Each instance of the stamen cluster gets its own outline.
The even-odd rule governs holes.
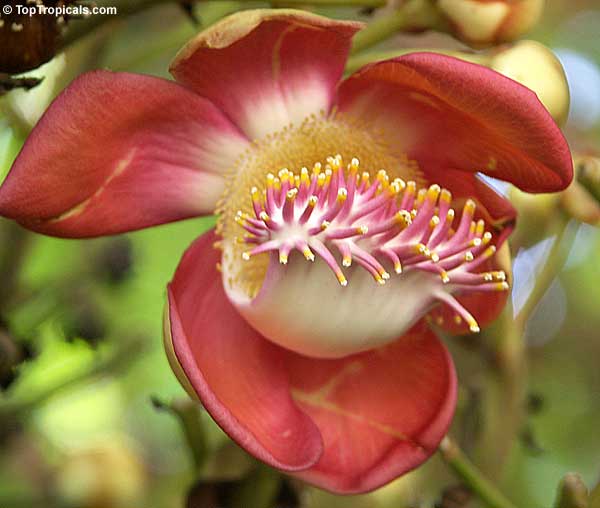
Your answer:
[[[495,253],[495,246],[489,245],[492,237],[482,220],[474,221],[476,205],[471,199],[465,203],[460,220],[456,221],[450,192],[436,184],[418,190],[415,181],[405,182],[398,177],[391,182],[385,170],[380,170],[373,179],[369,172],[359,172],[359,161],[355,158],[343,169],[342,156],[328,157],[325,166],[317,162],[310,171],[304,166],[298,175],[284,168],[277,175],[267,174],[265,191],[261,192],[254,186],[251,190],[254,218],[239,211],[235,219],[247,232],[239,241],[254,246],[241,255],[247,260],[261,253],[277,251],[280,263],[287,264],[291,250],[299,250],[307,260],[314,261],[317,254],[329,266],[342,286],[349,284],[334,254],[339,253],[343,267],[349,267],[355,262],[369,272],[379,284],[385,284],[391,277],[383,263],[393,267],[396,274],[417,270],[437,275],[448,290],[436,292],[435,298],[448,304],[469,323],[473,332],[479,329],[473,317],[453,298],[451,293],[506,290],[508,286],[504,271],[478,273],[477,269]]]

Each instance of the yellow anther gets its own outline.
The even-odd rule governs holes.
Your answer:
[[[436,202],[441,191],[440,185],[434,184],[432,185],[431,185],[427,191],[426,197],[428,201],[434,203]]]
[[[473,253],[471,251],[467,251],[464,257],[467,262],[473,261],[474,257]]]
[[[489,232],[485,232],[482,238],[482,243],[485,245],[490,242],[492,238],[492,234]]]
[[[307,205],[314,208],[317,204],[318,202],[318,197],[314,195],[313,195],[309,197]]]
[[[449,209],[447,215],[446,214],[446,219],[448,222],[452,222],[453,221],[455,216],[455,212],[454,209]]]
[[[430,256],[431,261],[435,263],[439,262],[439,258],[440,259],[438,254],[434,252],[431,252],[431,258]]]
[[[317,177],[317,186],[319,189],[323,187],[325,184],[327,178],[325,174],[324,173],[320,173]]]
[[[476,320],[471,316],[470,316],[468,320],[468,322],[469,328],[472,333],[478,333],[480,332],[480,328]]]
[[[477,223],[476,231],[475,234],[480,237],[484,234],[485,227],[485,223],[483,220],[479,220]]]
[[[310,261],[314,263],[315,257],[310,248],[306,247],[305,247],[302,252],[305,258]]]
[[[255,201],[260,201],[260,194],[258,188],[254,186],[254,187],[251,188],[251,196],[254,202]]]
[[[483,256],[486,258],[492,257],[495,253],[496,251],[496,247],[492,245],[492,246],[489,247],[484,251]]]
[[[373,273],[373,278],[381,285],[383,285],[387,282],[386,281],[379,273],[375,273],[374,275]]]
[[[341,169],[342,163],[343,161],[341,155],[338,154],[334,159],[332,166],[334,169],[334,171],[337,171]]]
[[[361,182],[364,183],[367,187],[370,183],[370,174],[367,172],[363,172],[361,176]]]
[[[395,273],[400,274],[402,273],[402,266],[400,261],[395,261],[394,263],[394,267]]]
[[[469,243],[470,246],[474,246],[476,247],[482,244],[482,239],[478,237],[475,238],[471,239]]]
[[[438,224],[439,226],[440,221],[439,217],[436,215],[432,217],[429,224],[431,228],[435,228]]]
[[[440,201],[442,201],[448,204],[451,203],[452,199],[452,194],[446,189],[442,189],[440,195]]]
[[[243,252],[242,255],[243,260],[247,261],[250,260],[251,254],[248,252]]]
[[[406,182],[400,178],[395,178],[392,183],[399,188],[399,191],[397,192],[403,191],[406,187]]]
[[[274,189],[277,191],[281,190],[281,182],[279,178],[275,178],[274,181]]]
[[[416,202],[416,206],[419,207],[422,205],[425,200],[426,196],[428,191],[425,189],[420,189],[417,194]]]
[[[445,270],[443,270],[440,272],[440,276],[443,283],[446,284],[450,282],[450,278],[448,274]]]
[[[342,264],[345,267],[350,267],[352,263],[352,259],[350,255],[346,255],[343,257]]]
[[[476,224],[473,220],[470,225],[469,231],[470,235],[474,235],[476,230]]]
[[[313,166],[313,167],[312,171],[314,175],[319,176],[321,173],[322,168],[322,164],[320,162],[316,162]]]
[[[327,168],[325,171],[325,184],[329,184],[331,180],[332,174],[332,173],[331,169]]]
[[[339,203],[343,203],[346,201],[348,193],[347,194],[347,189],[343,188],[340,188],[338,191],[337,196],[337,200]]]
[[[301,182],[300,175],[295,175],[293,180],[295,184],[296,187],[299,187]]]
[[[347,287],[348,282],[343,273],[339,272],[335,274],[341,286],[345,287],[346,285]]]
[[[287,168],[282,168],[278,173],[279,179],[280,177],[281,182],[284,182],[288,180],[290,172],[289,171]]]
[[[496,288],[499,291],[504,291],[509,289],[509,284],[506,282],[498,282]]]
[[[352,174],[354,174],[358,172],[359,166],[359,159],[357,158],[352,158],[350,163],[348,166],[348,171]]]
[[[418,211],[416,209],[412,209],[410,213],[412,219],[416,218]]]
[[[325,221],[322,222],[320,227],[322,231],[326,230],[330,225],[330,222],[325,220]]]
[[[472,199],[468,199],[465,204],[463,213],[471,215],[475,214],[474,213],[476,208],[476,204]]]
[[[383,269],[378,269],[378,272],[382,279],[387,280],[391,279],[390,278],[390,274],[386,271]]]
[[[495,271],[490,273],[492,274],[492,275],[495,280],[500,281],[505,281],[506,279],[506,275],[504,271]]]
[[[259,214],[259,218],[264,222],[270,221],[270,218],[268,214],[264,211],[263,211]]]
[[[387,189],[388,195],[393,196],[401,192],[402,188],[400,184],[401,180],[397,179],[392,182]]]
[[[356,228],[356,233],[360,235],[364,235],[368,233],[368,227],[364,225]]]
[[[284,265],[288,263],[288,258],[287,254],[283,253],[280,252],[279,256],[279,260],[280,264],[284,264]]]
[[[268,173],[266,177],[266,181],[267,187],[273,187],[274,185],[275,177],[272,173]]]
[[[309,175],[308,170],[305,166],[301,171],[300,176],[300,184],[306,187],[310,186],[310,179]]]
[[[394,218],[395,222],[399,224],[404,228],[411,224],[412,222],[412,218],[410,213],[405,210],[400,210],[395,214]]]
[[[294,189],[290,189],[286,194],[286,198],[290,201],[296,200],[295,199],[298,193],[298,189],[296,188],[292,188]]]

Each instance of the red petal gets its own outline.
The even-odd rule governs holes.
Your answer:
[[[430,53],[415,53],[364,67],[341,84],[338,101],[340,110],[374,120],[377,125],[396,135],[398,146],[419,163],[429,181],[436,182],[447,168],[468,172],[482,172],[513,183],[523,190],[533,192],[547,192],[560,190],[566,187],[572,179],[572,162],[568,146],[561,132],[534,93],[516,82],[484,67],[446,56]]]
[[[490,232],[498,232],[501,239],[498,243],[502,242],[513,229],[517,215],[517,211],[508,199],[498,193],[484,182],[475,174],[457,170],[448,169],[438,173],[433,177],[436,183],[442,187],[452,190],[453,206],[458,213],[466,200],[470,198],[475,200],[477,204],[477,219],[484,219]]]
[[[337,360],[326,360],[307,358],[274,345],[262,338],[242,320],[227,300],[214,266],[220,255],[210,247],[216,236],[210,233],[196,241],[184,256],[169,290],[170,333],[176,355],[191,386],[213,417],[229,435],[248,451],[269,464],[287,471],[295,471],[300,478],[332,491],[343,493],[363,492],[377,488],[422,463],[432,454],[449,426],[455,406],[456,384],[454,369],[447,350],[423,323],[389,347]]]
[[[0,190],[0,214],[16,220],[36,231],[59,236],[83,237],[122,232],[212,212],[223,189],[223,174],[248,141],[213,104],[172,82],[141,75],[97,71],[80,76],[54,101],[29,137]]]
[[[320,461],[308,471],[297,474],[300,478],[337,493],[354,493],[370,491],[383,485],[418,466],[432,454],[447,431],[454,412],[456,397],[456,379],[452,361],[446,349],[427,327],[420,324],[396,342],[384,348],[338,360],[317,360],[289,354],[287,362],[291,377],[292,390],[298,402],[318,426],[323,437],[325,451]]]
[[[212,231],[197,239],[184,255],[169,288],[169,306],[170,328],[174,351],[190,384],[214,419],[230,436],[249,452],[272,466],[289,471],[308,468],[318,460],[322,452],[322,441],[318,430],[314,424],[295,404],[290,394],[288,377],[283,362],[282,350],[264,339],[240,317],[225,296],[221,278],[215,266],[220,259],[220,253],[211,246],[217,237]]]
[[[235,121],[250,138],[260,138],[293,122],[300,122],[310,114],[329,111],[336,86],[342,75],[353,34],[363,26],[359,23],[333,20],[305,12],[292,10],[254,10],[240,12],[230,16],[201,33],[180,51],[171,66],[171,71],[177,80],[213,101]]]

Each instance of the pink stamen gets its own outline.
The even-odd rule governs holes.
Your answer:
[[[368,173],[359,173],[359,162],[355,158],[344,169],[341,156],[328,157],[324,172],[317,163],[310,174],[307,168],[302,168],[299,177],[286,169],[281,170],[278,178],[271,174],[267,176],[265,193],[251,188],[253,218],[238,213],[236,220],[250,235],[243,242],[258,245],[243,255],[244,259],[266,252],[279,251],[279,262],[286,264],[292,250],[299,250],[309,261],[314,261],[316,255],[322,258],[344,287],[348,282],[333,253],[335,249],[341,257],[343,267],[349,267],[353,261],[369,272],[378,283],[384,284],[390,277],[384,263],[392,264],[396,274],[419,271],[439,278],[439,284],[432,293],[432,298],[448,305],[477,332],[478,326],[472,315],[454,298],[453,293],[500,291],[508,289],[504,272],[478,272],[479,267],[494,255],[495,247],[488,245],[492,237],[486,232],[484,221],[474,222],[475,202],[469,199],[464,206],[455,231],[451,228],[456,221],[450,192],[435,185],[418,190],[414,182],[392,181],[382,169],[373,180]]]

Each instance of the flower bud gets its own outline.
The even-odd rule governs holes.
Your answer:
[[[147,488],[147,474],[145,466],[136,450],[121,435],[110,435],[104,440],[69,452],[61,463],[56,473],[55,489],[58,496],[63,502],[65,506],[81,508],[128,508],[137,505]]]
[[[527,32],[539,21],[545,1],[543,0],[438,0],[438,7],[449,22],[452,33],[461,40],[475,46],[482,46],[502,42],[513,41]]]
[[[560,195],[556,193],[532,194],[524,192],[515,187],[512,187],[509,195],[510,200],[518,211],[518,218],[517,227],[511,237],[511,244],[515,253],[521,248],[527,248],[541,241],[547,235],[547,225],[555,214],[557,209],[560,205]]]
[[[551,50],[542,44],[535,41],[526,40],[501,48],[492,54],[488,65],[493,69],[533,90],[557,123],[562,124],[566,120],[569,110],[570,98],[568,85],[565,73],[559,60]]]
[[[560,194],[562,207],[572,217],[581,222],[596,226],[600,225],[600,158],[591,156],[584,156],[576,159],[575,164],[576,177],[568,188]]]

